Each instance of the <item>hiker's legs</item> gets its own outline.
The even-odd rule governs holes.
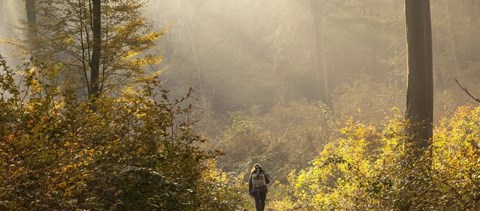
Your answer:
[[[261,193],[260,194],[260,207],[261,209],[259,210],[263,211],[265,207],[266,194],[267,193],[263,192]]]
[[[266,194],[267,193],[261,192],[256,192],[254,195],[255,201],[256,211],[264,211],[265,206]]]
[[[257,192],[253,194],[253,196],[255,199],[255,207],[257,211],[263,211],[262,200],[262,193],[258,192]]]
[[[257,193],[253,193],[255,194],[253,195],[255,200],[255,203],[256,211],[263,211],[263,209],[261,209],[261,202],[260,204],[261,200],[260,195],[257,191]]]

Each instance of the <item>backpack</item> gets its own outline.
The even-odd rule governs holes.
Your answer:
[[[260,175],[252,175],[252,184],[254,188],[260,188],[266,186],[265,174],[263,173],[258,174]]]

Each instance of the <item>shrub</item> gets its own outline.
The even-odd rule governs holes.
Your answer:
[[[154,80],[124,88],[115,96],[103,96],[85,101],[79,101],[71,90],[62,90],[58,87],[49,86],[48,79],[44,81],[28,70],[24,88],[15,85],[15,73],[1,60],[4,73],[0,77],[0,167],[0,209],[5,210],[73,210],[77,209],[98,210],[200,210],[229,210],[236,206],[243,206],[241,200],[232,201],[236,196],[234,192],[222,198],[218,195],[204,193],[213,190],[227,191],[236,188],[235,184],[229,184],[229,178],[206,162],[216,153],[200,150],[199,145],[204,141],[191,129],[194,123],[191,119],[191,105],[185,105],[190,95],[178,100],[169,100],[167,92]],[[218,175],[224,175],[221,179],[211,179]]]
[[[327,144],[318,157],[311,162],[311,166],[298,172],[292,171],[290,176],[292,196],[284,199],[281,203],[290,205],[284,209],[302,208],[306,210],[476,210],[480,208],[479,186],[480,182],[480,150],[478,146],[480,142],[480,107],[474,108],[461,107],[451,119],[442,121],[436,128],[433,143],[427,153],[418,159],[409,159],[409,152],[405,140],[404,132],[405,124],[400,117],[391,118],[388,123],[378,126],[350,121],[342,130],[343,137],[338,139],[334,142]]]

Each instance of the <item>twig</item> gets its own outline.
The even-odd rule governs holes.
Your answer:
[[[457,79],[455,79],[456,82],[463,91],[465,92],[472,98],[479,103],[480,103],[480,99],[479,99],[475,97],[465,88],[459,83]]]

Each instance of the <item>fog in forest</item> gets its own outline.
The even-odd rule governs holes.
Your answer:
[[[146,13],[157,30],[168,29],[168,33],[160,40],[158,47],[165,59],[163,64],[166,69],[164,76],[167,86],[181,91],[181,87],[193,86],[197,90],[199,97],[208,102],[215,113],[222,114],[229,111],[245,110],[257,105],[261,111],[266,112],[279,102],[298,101],[304,99],[310,102],[323,102],[337,113],[349,113],[360,107],[362,112],[375,112],[393,107],[404,108],[406,73],[404,6],[401,0],[338,1],[326,1],[319,7],[316,1],[292,1],[288,0],[272,1],[247,0],[243,1],[214,0],[204,1],[173,0],[169,1],[150,1]],[[447,105],[438,107],[441,114],[468,101],[454,82],[455,78],[474,91],[476,84],[473,78],[478,60],[478,46],[475,35],[478,30],[478,4],[471,1],[432,1],[432,25],[433,29],[435,86],[437,100],[444,100]]]
[[[314,148],[321,149],[330,133],[338,129],[328,129],[332,119],[350,119],[354,121],[381,123],[387,121],[387,117],[404,115],[407,73],[405,15],[404,1],[398,0],[339,1],[285,0],[266,1],[252,0],[237,1],[233,0],[167,0],[149,2],[145,13],[156,29],[169,31],[159,40],[158,49],[164,57],[162,65],[165,69],[162,79],[167,87],[180,96],[190,86],[194,88],[201,108],[211,117],[202,127],[214,138],[214,147],[222,148],[227,154],[219,160],[227,171],[241,171],[262,157],[244,144],[259,139],[266,143],[278,143],[271,151],[278,151],[279,158],[271,157],[264,162],[286,175],[287,170],[280,168],[278,164],[291,167],[293,163],[307,163],[317,152]],[[454,81],[456,79],[471,90],[478,90],[480,45],[475,36],[480,30],[479,2],[463,0],[459,1],[431,1],[433,39],[435,100],[435,121],[450,115],[461,105],[475,105],[474,101],[463,92]],[[235,129],[247,131],[247,135],[229,134]],[[286,150],[301,148],[295,154]],[[252,139],[248,134],[250,130],[254,130]]]
[[[152,24],[154,30],[166,31],[153,50],[164,57],[161,67],[166,71],[162,76],[165,86],[180,96],[189,86],[194,88],[199,100],[216,114],[224,117],[226,112],[247,110],[255,106],[263,112],[267,112],[277,103],[303,100],[323,103],[337,114],[349,114],[360,108],[362,112],[374,109],[373,113],[393,107],[404,108],[406,73],[404,6],[401,0],[338,1],[315,1],[307,0],[295,1],[287,0],[269,1],[247,0],[243,1],[217,0],[202,1],[188,0],[150,0],[144,8],[146,17]],[[459,1],[432,1],[432,19],[434,50],[435,88],[437,100],[442,100],[449,105],[437,107],[437,112],[444,113],[468,101],[454,82],[455,78],[473,90],[477,84],[473,78],[479,59],[476,55],[480,47],[474,36],[478,31],[478,2],[463,0]],[[2,0],[2,22],[0,31],[5,39],[22,36],[21,23],[25,21],[23,4],[14,1]],[[2,53],[12,60],[16,52],[13,46],[2,45]]]
[[[408,73],[405,0],[152,0],[148,0],[141,10],[154,31],[164,32],[148,52],[162,56],[162,63],[147,66],[148,71],[161,70],[161,85],[175,98],[183,98],[191,87],[194,91],[192,102],[197,123],[194,128],[207,143],[201,144],[202,149],[220,149],[223,155],[215,158],[215,167],[246,182],[252,165],[260,161],[275,177],[277,189],[272,194],[278,208],[301,206],[294,201],[301,198],[300,193],[288,202],[278,202],[286,199],[295,182],[304,184],[301,175],[307,178],[327,164],[350,164],[341,157],[330,156],[322,165],[319,160],[329,156],[335,143],[349,150],[353,145],[368,148],[364,151],[345,152],[344,156],[375,152],[373,142],[394,137],[402,131],[393,119],[405,117]],[[480,31],[480,0],[430,0],[433,53],[434,103],[434,123],[441,125],[463,112],[462,106],[477,106],[474,97],[480,97],[480,42],[478,38]],[[24,1],[0,0],[0,53],[12,67],[27,60],[17,46],[25,36],[24,27],[26,22]],[[316,176],[326,180],[324,186],[335,187],[333,178],[342,177],[332,171],[328,176]],[[470,90],[470,97],[459,85]],[[366,207],[354,207],[360,211]]]

